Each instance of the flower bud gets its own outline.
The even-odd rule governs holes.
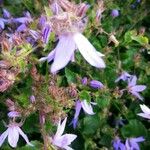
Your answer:
[[[114,18],[119,16],[119,11],[116,9],[115,9],[111,11],[111,16]]]
[[[92,80],[91,82],[90,80],[90,85],[92,88],[99,89],[103,88],[104,86],[101,82],[96,80]]]

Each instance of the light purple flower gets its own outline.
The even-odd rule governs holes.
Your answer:
[[[113,146],[114,150],[126,150],[125,146],[121,141],[119,138],[115,139],[113,142]]]
[[[150,110],[147,106],[143,104],[144,105],[140,105],[141,109],[143,112],[144,113],[139,113],[136,115],[138,115],[144,118],[150,119]]]
[[[88,80],[87,77],[84,77],[81,82],[82,82],[83,85],[87,85]]]
[[[8,21],[6,19],[0,18],[0,28],[3,29],[5,28],[5,25]]]
[[[91,104],[95,105],[97,104],[95,103],[90,102],[92,103],[90,104],[89,102],[88,104],[86,100],[80,101],[79,99],[76,103],[75,110],[75,114],[73,119],[71,123],[72,125],[73,123],[73,125],[74,130],[77,126],[78,120],[78,118],[82,107],[84,111],[84,112],[90,115],[94,115],[95,113],[93,111],[92,105]]]
[[[30,96],[30,101],[31,103],[35,103],[36,101],[35,96],[33,95]]]
[[[138,93],[141,92],[146,89],[146,86],[144,85],[136,85],[137,78],[138,77],[134,76],[128,80],[128,91],[134,96],[140,99],[141,100],[143,100],[143,97]]]
[[[26,12],[24,17],[16,18],[13,19],[14,22],[19,23],[26,24],[32,22],[33,20],[31,17],[31,16],[29,12]]]
[[[116,9],[115,9],[111,11],[111,16],[114,17],[114,18],[119,16],[119,11]]]
[[[58,15],[59,13],[63,12],[62,8],[60,6],[58,3],[59,2],[54,1],[50,6],[51,9],[54,15]]]
[[[125,145],[127,150],[135,150],[133,149],[137,150],[140,150],[140,148],[138,144],[140,142],[142,142],[146,140],[141,136],[142,137],[134,138],[130,138],[126,139]]]
[[[46,24],[42,30],[42,40],[46,45],[48,43],[51,31],[51,29],[50,25]]]
[[[45,26],[46,20],[46,16],[41,16],[39,20],[39,23],[38,24],[40,28],[43,28],[44,24]]]
[[[50,52],[47,57],[44,57],[39,60],[41,61],[45,61],[46,59],[49,63],[51,60],[55,60],[54,61],[51,67],[51,72],[54,73],[58,72],[58,71],[66,66],[72,59],[74,55],[75,50],[78,48],[78,49],[87,62],[91,64],[93,66],[99,68],[105,68],[105,64],[102,58],[100,57],[105,56],[96,50],[87,39],[88,38],[84,37],[81,33],[69,33],[61,36],[59,36],[59,41],[55,49]]]
[[[19,124],[15,123],[10,123],[8,126],[8,128],[5,132],[1,134],[0,139],[0,148],[8,135],[8,142],[10,145],[10,146],[14,148],[17,147],[17,143],[19,139],[19,134],[22,136],[27,143],[28,145],[33,146],[29,141],[27,135],[23,132],[19,126],[20,126]]]
[[[18,32],[22,32],[27,30],[28,29],[26,25],[27,24],[21,24],[17,29],[16,31]]]
[[[29,30],[30,35],[35,39],[33,40],[37,40],[40,39],[41,36],[39,32],[34,30]]]
[[[104,86],[100,81],[96,80],[92,80],[91,82],[90,80],[90,85],[92,88],[99,89],[103,88]]]
[[[52,144],[59,147],[60,148],[67,150],[74,150],[69,146],[71,143],[72,142],[77,138],[77,135],[73,134],[66,134],[62,135],[64,131],[66,124],[67,118],[66,117],[62,123],[61,125],[61,120],[59,121],[56,134],[55,135],[52,140]]]
[[[77,16],[81,16],[80,17],[86,16],[85,15],[90,6],[89,4],[85,3],[81,3],[78,8],[77,12]]]
[[[11,18],[11,14],[5,9],[3,9],[3,16],[6,20],[7,19]]]
[[[15,111],[11,111],[7,114],[9,116],[7,117],[13,118],[22,116],[21,115],[19,112]]]
[[[115,82],[119,82],[120,80],[127,81],[128,81],[129,78],[133,76],[131,75],[130,74],[126,72],[122,72],[120,76],[115,80]]]

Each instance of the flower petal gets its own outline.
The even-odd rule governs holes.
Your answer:
[[[145,118],[150,119],[150,115],[143,113],[138,113],[137,115],[142,117]]]
[[[39,61],[42,62],[47,60],[49,63],[52,59],[53,60],[55,54],[55,50],[52,50],[48,55],[48,56],[40,58]]]
[[[86,113],[90,115],[94,115],[95,113],[94,114],[93,109],[90,103],[89,105],[86,100],[82,101],[81,100],[81,104],[83,109]]]
[[[138,92],[132,91],[131,90],[132,95],[141,100],[143,100],[143,98]]]
[[[146,86],[144,85],[136,85],[132,87],[131,90],[138,92],[140,92],[146,89]]]
[[[129,79],[128,87],[129,86],[135,86],[136,84],[137,78],[138,77],[134,76],[133,77]]]
[[[62,135],[64,131],[66,125],[67,117],[63,120],[63,121],[61,125],[61,120],[59,120],[59,121],[56,134],[55,135],[56,138]]]
[[[55,49],[55,54],[54,61],[51,67],[51,72],[54,73],[63,68],[68,64],[71,59],[72,56],[75,50],[75,46],[76,47],[74,42],[72,38],[72,35],[64,35],[60,37],[59,40],[59,41]]]
[[[19,133],[24,139],[28,145],[33,146],[34,146],[34,145],[30,143],[28,138],[26,134],[17,126],[17,129]]]
[[[140,105],[141,108],[143,112],[150,115],[150,110],[147,106],[143,104],[144,105]]]
[[[19,139],[19,133],[16,126],[11,126],[13,127],[9,127],[8,130],[8,141],[10,145],[14,148],[17,146],[17,143]]]
[[[91,64],[91,65],[96,67],[99,68],[105,68],[105,64],[103,60],[99,55],[100,55],[100,53],[98,54],[96,50],[87,39],[88,38],[84,37],[81,33],[75,33],[73,37],[78,48],[83,57],[85,58],[87,62]]]
[[[3,133],[1,134],[0,139],[0,148],[1,146],[5,140],[8,135],[8,129]]]

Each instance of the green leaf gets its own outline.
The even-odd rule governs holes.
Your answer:
[[[144,45],[149,43],[149,41],[147,37],[140,35],[138,36],[131,36],[132,40],[137,41],[139,44]]]
[[[80,100],[85,100],[89,102],[91,101],[91,97],[89,93],[90,92],[88,92],[84,90],[80,92],[79,95]]]
[[[132,137],[145,136],[147,135],[147,133],[146,129],[142,123],[136,120],[130,120],[129,124],[124,126],[121,130],[121,132],[124,138]]]
[[[76,83],[76,74],[70,70],[66,68],[65,69],[65,73],[68,83]]]
[[[100,118],[98,116],[94,115],[95,116],[91,115],[93,116],[88,116],[84,118],[84,125],[83,130],[83,134],[90,135],[94,134],[97,130],[99,126],[99,124]]]

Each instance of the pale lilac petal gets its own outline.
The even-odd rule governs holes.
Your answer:
[[[132,87],[131,90],[133,91],[140,92],[146,89],[146,86],[144,85],[136,85]]]
[[[5,25],[2,19],[0,17],[0,28],[3,29],[4,29]]]
[[[150,110],[147,106],[143,104],[144,105],[140,105],[141,108],[143,112],[150,115]]]
[[[3,14],[4,18],[10,18],[11,16],[9,12],[5,9],[3,9]]]
[[[40,37],[40,33],[34,30],[29,30],[30,35],[36,40],[38,40]]]
[[[62,141],[61,145],[62,143],[62,147],[66,145],[70,145],[72,141],[74,141],[77,137],[77,135],[71,134],[64,134],[62,137],[61,135]]]
[[[65,36],[66,35],[62,36],[59,39],[59,41],[55,49],[55,54],[54,61],[51,67],[51,72],[54,73],[65,67],[69,62],[70,61],[73,54],[75,50],[75,44],[72,38],[72,35],[67,35]]]
[[[55,3],[52,3],[50,7],[54,15],[58,15],[61,11],[62,13],[62,10],[60,6],[59,6],[57,2],[53,2]]]
[[[76,103],[76,105],[75,112],[76,110],[74,118],[78,118],[79,114],[80,114],[81,106],[81,102],[78,100]]]
[[[62,147],[66,150],[74,150],[72,148],[68,146],[67,146]]]
[[[61,125],[61,120],[59,120],[57,131],[55,135],[56,138],[62,135],[64,131],[66,124],[67,120],[67,116],[63,121]]]
[[[8,130],[8,141],[10,145],[14,148],[17,146],[17,143],[19,139],[19,133],[16,126],[11,126],[13,127],[9,127]]]
[[[135,86],[136,84],[137,78],[138,77],[134,76],[129,80],[128,86]]]
[[[51,31],[51,29],[50,25],[45,25],[45,26],[42,31],[42,38],[43,42],[47,44],[48,43]]]
[[[24,139],[28,145],[33,146],[34,146],[34,145],[30,143],[28,138],[26,134],[24,133],[23,132],[17,125],[17,129],[19,133]]]
[[[131,91],[132,95],[141,100],[143,100],[143,97],[137,92]]]
[[[82,103],[81,104],[83,109],[86,113],[90,115],[94,115],[95,113],[94,114],[93,109],[91,105],[92,104],[87,103],[87,101],[85,100],[80,102]]]
[[[0,148],[1,146],[5,140],[8,135],[8,129],[0,135]]]
[[[142,117],[145,118],[150,119],[150,115],[143,113],[138,113],[137,115]]]
[[[54,59],[55,51],[54,49],[53,51],[51,51],[48,55],[48,56],[40,58],[39,61],[42,62],[47,60],[49,62],[53,60]]]
[[[21,116],[19,112],[15,111],[12,111],[7,114],[8,116],[8,117],[12,118],[16,117],[20,117]]]
[[[58,137],[53,140],[53,144],[61,148],[65,148],[69,145],[70,145],[72,141],[76,139],[77,136],[73,134],[65,134],[65,135]]]
[[[105,68],[105,64],[103,60],[98,54],[96,50],[87,39],[87,38],[80,33],[75,33],[73,37],[76,44],[80,52],[87,62],[91,64],[91,65],[96,67],[99,68]]]
[[[25,17],[19,17],[21,18],[16,18],[12,20],[15,22],[25,24],[32,21],[31,18]]]
[[[135,142],[142,142],[146,140],[141,136],[142,137],[133,138],[132,140]]]
[[[18,32],[26,31],[27,30],[27,26],[25,24],[21,24],[17,29],[17,33]]]

